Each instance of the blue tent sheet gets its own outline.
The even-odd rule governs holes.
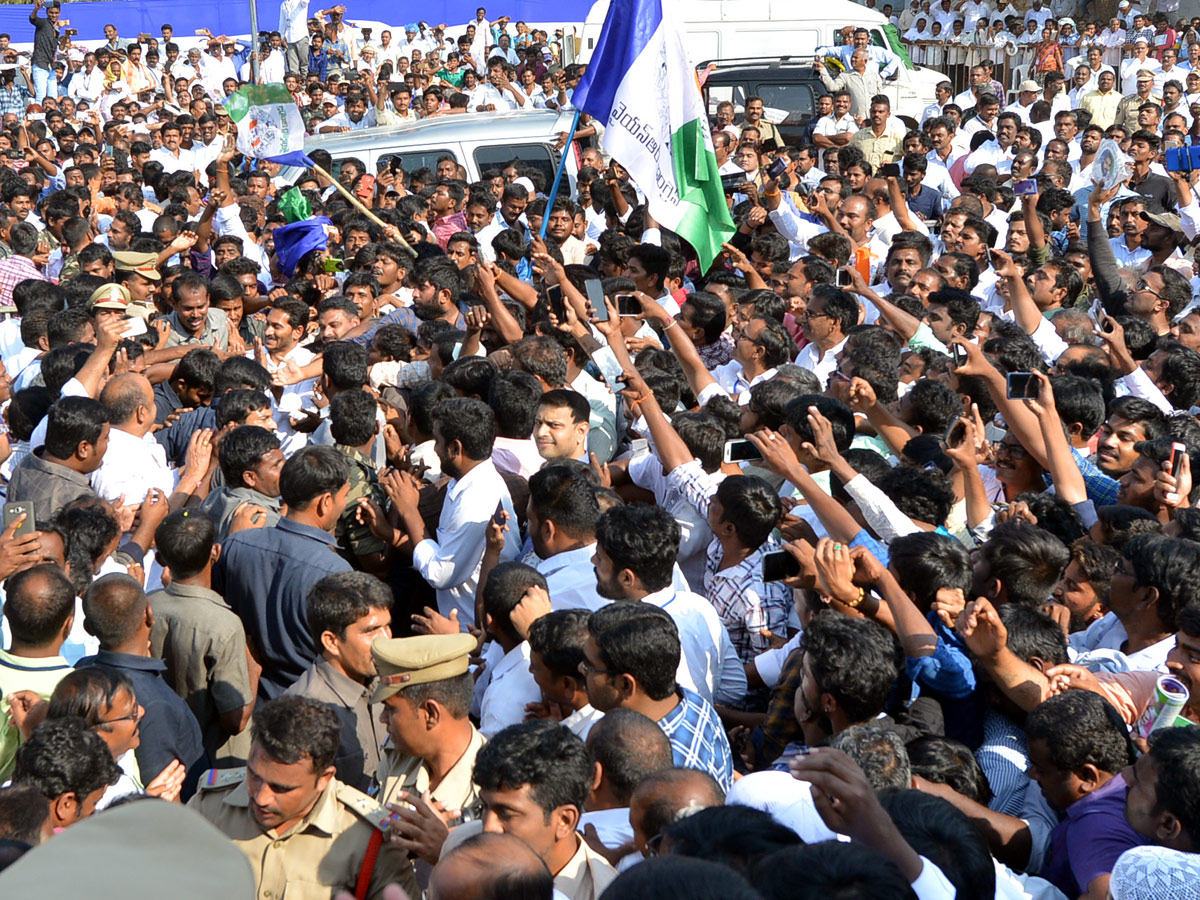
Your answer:
[[[70,21],[82,40],[102,39],[104,24],[115,24],[122,38],[132,38],[142,31],[158,37],[162,23],[171,23],[177,36],[192,36],[196,28],[209,28],[216,34],[248,34],[250,29],[248,2],[214,2],[210,0],[182,3],[172,0],[114,0],[110,2],[72,2],[63,5],[61,17]],[[591,0],[506,0],[499,6],[483,3],[494,14],[506,13],[513,21],[546,22],[583,22],[591,5]],[[479,0],[426,0],[419,4],[390,6],[383,20],[401,23],[420,19],[431,24],[468,22],[474,19]],[[0,32],[10,33],[13,43],[32,42],[33,30],[27,19],[32,6],[0,5]],[[257,5],[259,27],[263,30],[277,30],[279,3],[264,0]],[[347,17],[351,22],[357,17],[372,19],[384,12],[349,3]],[[318,3],[312,3],[310,12],[323,7]]]

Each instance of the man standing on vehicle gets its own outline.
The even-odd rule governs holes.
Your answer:
[[[826,70],[823,59],[818,56],[814,64],[818,75],[828,91],[848,90],[851,96],[851,104],[850,113],[860,125],[869,112],[872,97],[884,93],[884,86],[879,74],[868,69],[868,52],[866,48],[858,47],[853,50],[851,57],[851,67],[836,78],[831,78]]]
[[[814,54],[818,57],[833,57],[839,59],[847,70],[851,69],[852,55],[857,48],[866,50],[870,62],[876,64],[879,77],[889,79],[897,76],[902,63],[901,57],[890,49],[882,46],[872,46],[870,31],[864,27],[854,28],[851,44],[835,47],[818,47]]]

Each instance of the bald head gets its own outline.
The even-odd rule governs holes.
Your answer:
[[[619,708],[610,711],[593,726],[588,735],[586,745],[592,757],[600,766],[601,782],[588,803],[588,809],[628,807],[634,791],[648,775],[673,767],[673,755],[669,739],[658,724],[639,712]]]
[[[512,835],[499,833],[482,833],[464,841],[441,858],[431,873],[428,894],[430,900],[474,900],[481,897],[518,896],[526,900],[551,900],[554,892],[553,879],[543,859],[522,840]]]
[[[98,639],[102,649],[114,650],[136,639],[140,631],[147,629],[152,621],[146,596],[140,584],[130,576],[122,574],[109,574],[94,581],[83,597],[84,624],[87,631]]]
[[[139,426],[147,417],[152,426],[154,417],[154,398],[152,385],[144,375],[133,373],[126,373],[110,379],[103,388],[99,399],[108,410],[111,423],[122,430],[130,430],[130,426]]]
[[[30,647],[45,647],[61,643],[69,629],[68,623],[73,620],[75,608],[75,593],[70,582],[58,567],[50,565],[39,565],[13,575],[7,582],[4,612],[14,643]]]
[[[646,842],[662,832],[667,826],[676,820],[680,811],[686,809],[697,809],[723,805],[725,801],[724,792],[712,776],[700,770],[681,768],[671,768],[647,775],[633,792],[630,803],[630,820],[637,846],[646,855]]]

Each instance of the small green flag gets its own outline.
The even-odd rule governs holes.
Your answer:
[[[290,224],[310,219],[312,215],[311,205],[298,187],[292,185],[278,199],[277,203],[280,211]]]

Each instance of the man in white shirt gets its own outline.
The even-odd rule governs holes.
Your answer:
[[[925,107],[921,116],[920,122],[922,126],[929,119],[943,115],[944,108],[951,100],[953,95],[951,81],[941,81],[935,87],[935,102]]]
[[[485,546],[486,531],[498,509],[508,517],[499,556],[501,562],[516,558],[518,552],[517,521],[507,486],[490,459],[495,436],[495,419],[489,407],[481,401],[468,398],[454,398],[439,403],[434,424],[435,444],[443,472],[451,477],[434,536],[428,534],[418,505],[421,483],[405,472],[397,484],[394,500],[404,530],[413,544],[413,562],[419,574],[437,591],[438,610],[447,617],[456,609],[460,623],[471,625],[475,623],[475,597]]]
[[[489,739],[504,728],[525,721],[528,706],[542,701],[542,693],[530,670],[530,644],[515,630],[511,616],[530,589],[546,590],[546,581],[538,572],[518,562],[501,563],[490,571],[482,593],[482,605],[485,617],[485,626],[490,642],[485,652],[486,666],[476,685],[476,695],[479,699],[479,732]]]
[[[365,129],[374,126],[376,121],[375,110],[369,107],[366,99],[360,95],[355,95],[347,98],[344,109],[330,118],[320,123],[317,133],[327,133],[346,132]]]
[[[93,489],[107,501],[116,501],[123,497],[126,505],[140,504],[154,488],[168,497],[175,491],[175,476],[168,466],[165,449],[150,435],[155,423],[155,405],[153,387],[143,375],[128,373],[113,378],[105,385],[100,398],[108,410],[112,422],[109,434],[109,449],[100,465],[90,476]],[[194,490],[200,476],[189,487]]]
[[[307,75],[309,50],[308,10],[308,0],[283,0],[279,12],[279,32],[287,46],[286,53],[287,71],[300,74],[302,78]],[[324,10],[319,15],[324,15]]]
[[[830,375],[836,370],[837,357],[846,341],[845,330],[858,321],[858,304],[842,290],[831,285],[816,285],[806,309],[801,315],[800,322],[804,336],[808,342],[796,357],[795,363],[817,374],[820,385],[825,388]]]
[[[848,145],[858,129],[858,123],[850,112],[852,103],[849,91],[842,90],[833,92],[833,113],[818,120],[814,128],[813,143],[818,147],[823,149]]]
[[[181,172],[194,172],[197,168],[191,151],[182,149],[180,145],[182,135],[180,126],[172,122],[164,125],[161,130],[163,146],[151,151],[151,159],[160,163],[165,173]]]
[[[1121,61],[1120,74],[1121,91],[1124,96],[1136,93],[1138,73],[1145,69],[1155,75],[1163,68],[1158,61],[1149,55],[1149,43],[1144,39],[1138,38],[1134,44],[1134,55]]]

